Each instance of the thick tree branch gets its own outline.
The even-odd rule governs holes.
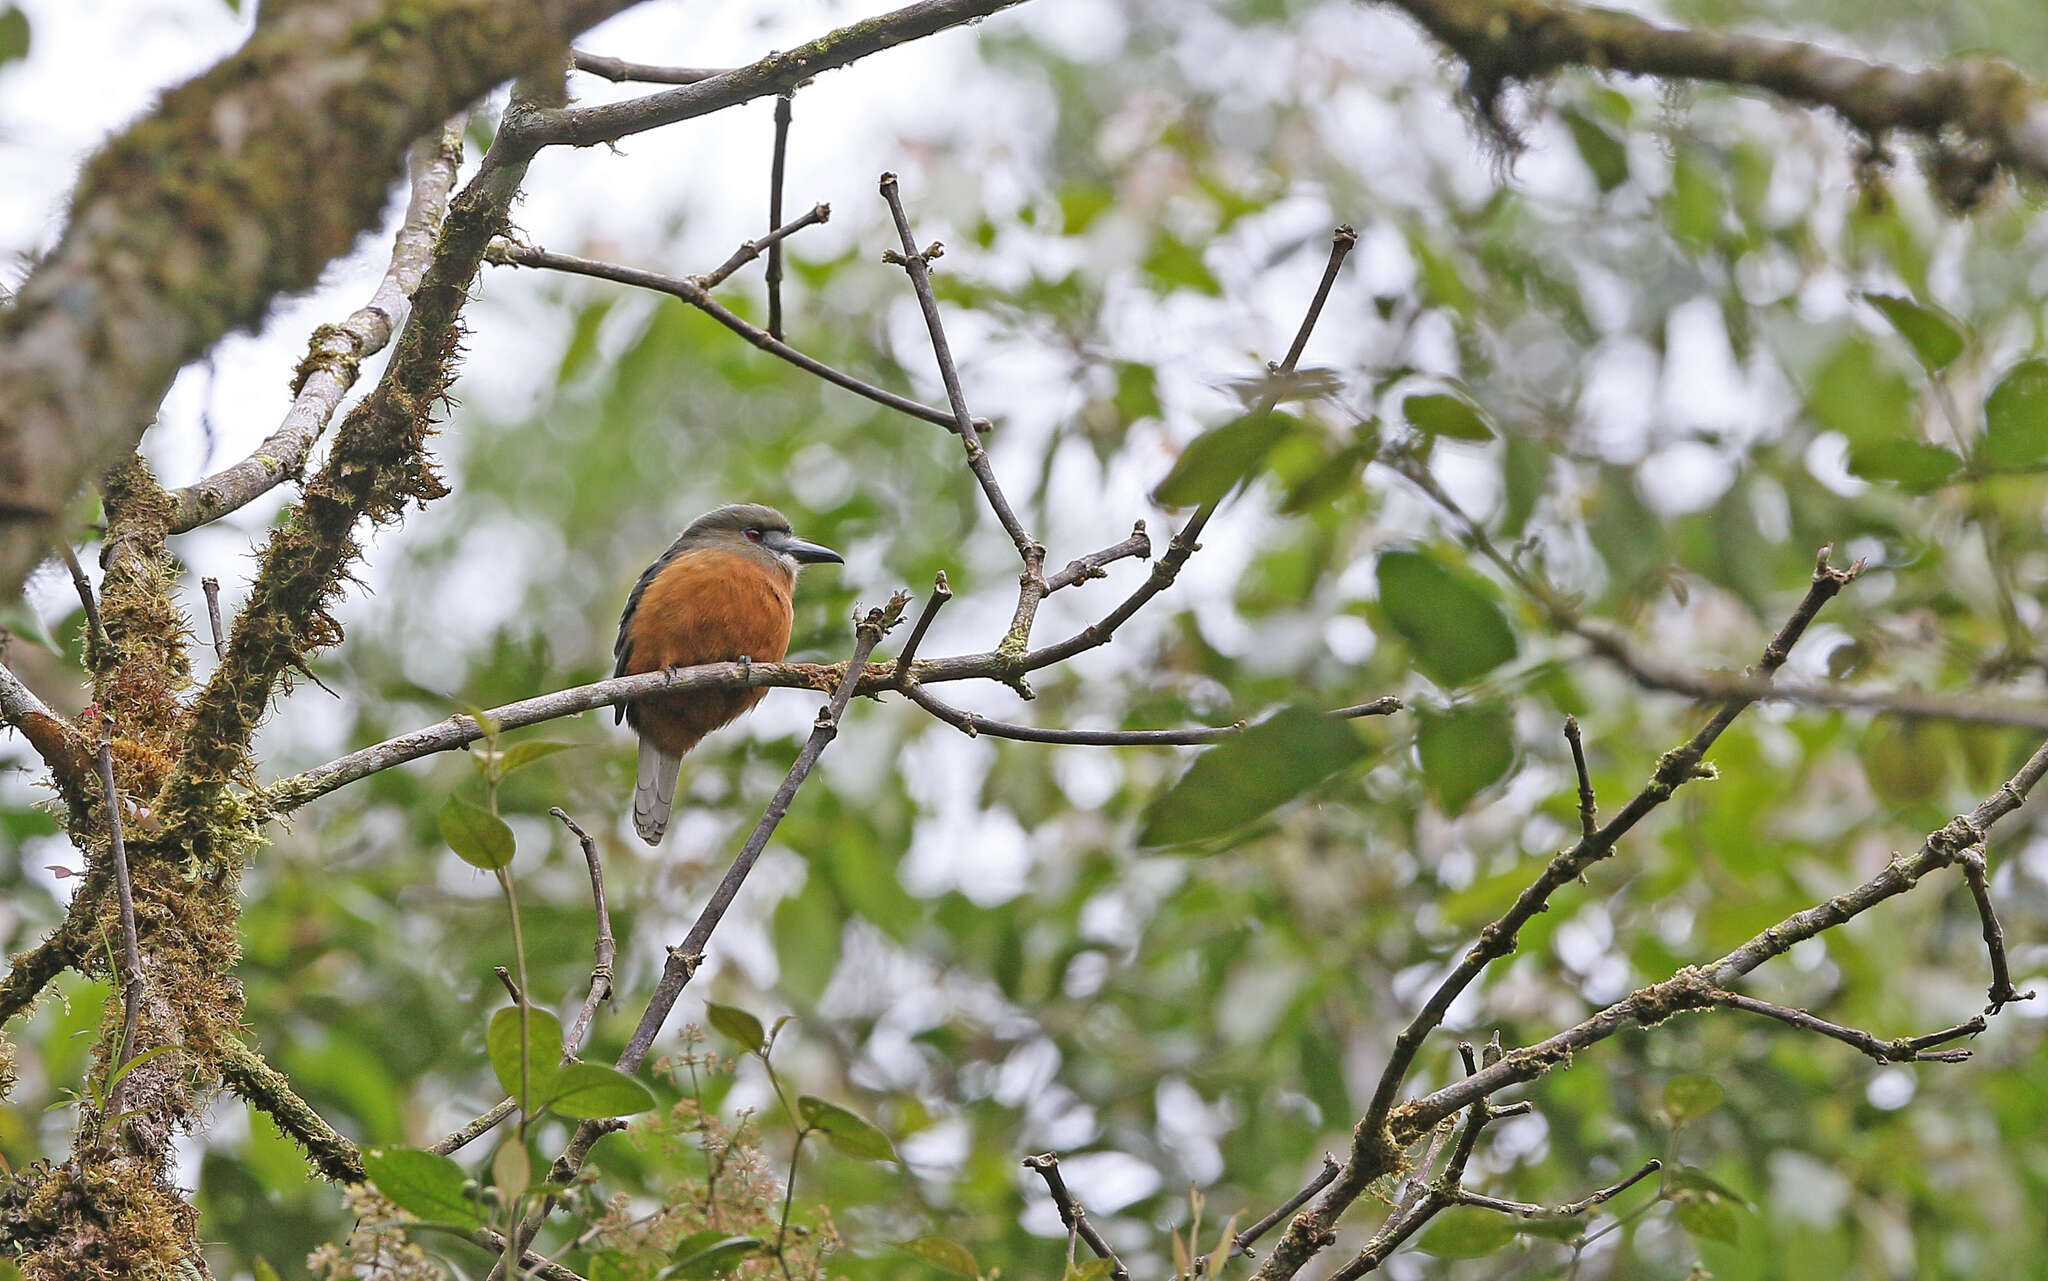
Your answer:
[[[1867,61],[1798,41],[1665,26],[1617,10],[1545,0],[1385,0],[1409,14],[1468,65],[1472,90],[1488,106],[1506,82],[1536,79],[1572,66],[1760,90],[1793,103],[1828,108],[1873,138],[1900,129],[1936,139],[1952,129],[1986,151],[1995,163],[2032,178],[2048,177],[2048,92],[2007,63],[1979,57],[1936,68],[1910,69]]]
[[[169,533],[184,532],[241,508],[286,479],[299,474],[311,450],[360,374],[361,363],[383,349],[408,313],[411,298],[432,259],[434,244],[461,161],[465,118],[458,116],[437,134],[414,145],[410,163],[409,199],[386,271],[368,303],[338,325],[316,328],[299,368],[294,399],[280,426],[246,458],[183,489],[171,491],[177,507]]]
[[[0,315],[0,598],[11,597],[54,536],[59,514],[82,483],[132,451],[177,371],[231,330],[254,325],[276,297],[302,290],[379,219],[409,144],[497,83],[559,56],[570,34],[626,6],[631,0],[581,0],[559,5],[503,5],[481,0],[304,0],[259,26],[240,50],[162,98],[156,110],[124,131],[88,163],[72,198],[66,231]]]
[[[42,991],[64,971],[78,964],[87,945],[88,933],[83,927],[87,918],[74,899],[74,906],[60,925],[40,943],[9,958],[7,974],[0,981],[0,1027],[30,1008]]]
[[[93,762],[82,735],[41,701],[4,663],[0,663],[0,723],[19,731],[51,771],[52,778],[73,815],[83,814],[96,787]]]

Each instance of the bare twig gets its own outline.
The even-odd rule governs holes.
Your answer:
[[[216,578],[209,576],[202,579],[201,585],[206,604],[209,622],[211,642],[217,659],[224,658],[226,650],[226,635],[223,625],[220,603],[220,584]]]
[[[441,1155],[451,1154],[486,1134],[519,1111],[517,1101],[507,1097],[482,1114],[442,1139],[429,1146],[429,1150]]]
[[[616,83],[631,82],[688,85],[726,74],[732,69],[650,65],[591,53],[581,50],[571,50],[571,65],[573,69],[598,76]]]
[[[1066,1227],[1088,1245],[1097,1256],[1110,1262],[1110,1275],[1117,1281],[1129,1281],[1129,1270],[1116,1255],[1107,1241],[1088,1218],[1085,1210],[1072,1195],[1059,1171],[1057,1154],[1047,1152],[1022,1159],[1023,1166],[1041,1175]]]
[[[1461,1190],[1455,1198],[1457,1203],[1533,1220],[1574,1218],[1615,1197],[1662,1168],[1662,1160],[1651,1159],[1631,1174],[1614,1184],[1598,1190],[1581,1200],[1553,1208],[1485,1196]]]
[[[704,289],[716,288],[740,268],[766,251],[771,253],[770,268],[779,265],[779,247],[782,240],[807,227],[829,221],[830,204],[820,203],[803,215],[786,224],[776,226],[764,236],[743,243],[728,259],[712,272],[694,280]],[[770,335],[779,340],[783,337],[780,330],[771,326]]]
[[[1105,566],[1125,558],[1149,559],[1152,549],[1145,522],[1139,519],[1128,538],[1112,546],[1073,560],[1063,569],[1047,580],[1046,595],[1071,587],[1078,586],[1094,579],[1107,577]]]
[[[1957,858],[1979,915],[1991,972],[1985,1014],[1997,1014],[2005,1005],[2018,1001],[2034,999],[2034,991],[2020,992],[2012,985],[2002,929],[1991,901],[1986,860],[1981,850],[1969,849],[1961,852]]]
[[[975,477],[988,504],[1016,548],[1024,567],[1016,610],[1001,648],[1022,650],[1028,643],[1037,606],[1049,589],[1043,574],[1045,548],[1023,527],[996,478],[973,417],[969,412],[930,281],[929,261],[943,249],[936,243],[920,251],[900,197],[896,174],[883,173],[878,188],[889,209],[902,251],[884,256],[904,268],[914,289],[952,413],[954,428],[962,440],[969,469]]]
[[[1789,1007],[1728,991],[1720,991],[1709,996],[1707,1003],[1760,1015],[1799,1029],[1838,1040],[1879,1062],[1934,1061],[1952,1063],[1967,1061],[1972,1056],[1969,1050],[1932,1051],[1928,1048],[1982,1032],[1988,1024],[1982,1014],[1964,1024],[1920,1037],[1882,1040],[1868,1033],[1822,1019],[1805,1010]]]
[[[1096,730],[1048,729],[997,721],[947,705],[919,684],[911,683],[903,689],[907,697],[937,718],[971,736],[985,735],[1012,740],[1052,744],[1104,746],[1156,746],[1197,745],[1222,741],[1244,731],[1246,724],[1173,730]],[[1329,715],[1342,719],[1390,715],[1402,709],[1402,701],[1396,696],[1385,696],[1371,702],[1332,711]]]
[[[1598,829],[1596,800],[1590,777],[1580,726],[1575,716],[1566,715],[1564,731],[1574,761],[1578,791],[1578,809],[1582,836],[1591,837]]]
[[[462,155],[464,117],[456,117],[437,134],[417,144],[412,156],[410,196],[389,264],[370,301],[337,326],[322,326],[313,333],[308,353],[301,362],[293,402],[279,427],[246,457],[219,472],[171,493],[177,507],[169,532],[185,532],[237,510],[297,473],[358,377],[362,362],[383,349],[409,312],[410,302],[433,258],[435,237],[444,217]]]
[[[111,741],[103,737],[98,744],[95,760],[103,790],[106,811],[108,852],[114,872],[121,938],[121,978],[124,1006],[122,1029],[116,1057],[109,1063],[109,1073],[116,1073],[132,1060],[143,992],[142,968],[132,884],[126,853],[119,792],[114,778]],[[107,1115],[118,1118],[124,1111],[122,1104],[130,1077],[125,1075],[113,1085]]]
[[[564,1051],[565,1058],[580,1048],[588,1032],[597,1010],[613,993],[613,967],[617,950],[612,930],[604,883],[602,864],[594,839],[559,806],[548,811],[563,824],[579,843],[588,868],[594,905],[596,934],[593,947],[594,960],[589,991],[565,1038]]]
[[[1321,1170],[1311,1181],[1285,1203],[1233,1237],[1233,1257],[1240,1255],[1250,1256],[1254,1254],[1252,1247],[1257,1241],[1281,1222],[1292,1215],[1337,1177],[1341,1167],[1334,1157],[1326,1153]]]
[[[774,139],[771,166],[768,227],[772,230],[781,226],[787,143],[792,116],[792,94],[785,93],[777,97],[774,112]],[[768,332],[779,341],[784,337],[783,313],[781,291],[783,277],[780,238],[770,241],[765,277],[768,299]]]
[[[693,280],[501,242],[493,247],[487,260],[506,265],[543,268],[604,279],[667,294],[692,305],[757,348],[844,389],[905,414],[952,429],[952,416],[828,366],[779,340],[723,307]]]
[[[59,543],[58,548],[82,605],[86,619],[93,666],[108,661],[113,653],[92,586],[76,555],[67,543]]]
[[[1220,504],[1211,502],[1199,508],[1169,542],[1168,548],[1145,581],[1105,617],[1069,639],[1031,652],[1024,658],[1024,669],[1031,672],[1107,643],[1121,626],[1174,581],[1186,560],[1199,545],[1198,538]],[[1355,231],[1346,224],[1333,230],[1331,249],[1321,280],[1284,359],[1269,371],[1275,377],[1293,373],[1334,286],[1343,263],[1358,239]],[[1261,412],[1270,412],[1274,402],[1270,395],[1261,398]]]
[[[953,595],[944,570],[935,573],[933,588],[894,663],[894,669],[899,681],[911,681],[917,652],[928,630],[938,613]]]

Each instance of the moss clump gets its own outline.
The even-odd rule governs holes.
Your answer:
[[[58,1167],[42,1164],[26,1168],[0,1191],[0,1216],[10,1229],[4,1245],[13,1253],[27,1281],[170,1281],[190,1276],[197,1251],[197,1213],[145,1161],[95,1149],[91,1159]]]

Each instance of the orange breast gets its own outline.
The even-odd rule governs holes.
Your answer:
[[[760,662],[778,662],[786,655],[793,622],[790,575],[747,556],[720,550],[697,550],[678,555],[646,588],[627,627],[630,650],[625,671],[636,673],[746,658]],[[638,702],[630,717],[638,731],[666,751],[684,754],[701,738],[754,706],[766,693],[765,689],[684,692]]]

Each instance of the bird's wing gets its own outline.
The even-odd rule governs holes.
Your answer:
[[[679,537],[667,550],[643,571],[630,592],[622,613],[614,647],[615,660],[614,678],[628,674],[632,656],[630,625],[645,592],[662,571],[683,549],[683,539]],[[633,705],[621,703],[615,707],[615,724],[628,720]]]

